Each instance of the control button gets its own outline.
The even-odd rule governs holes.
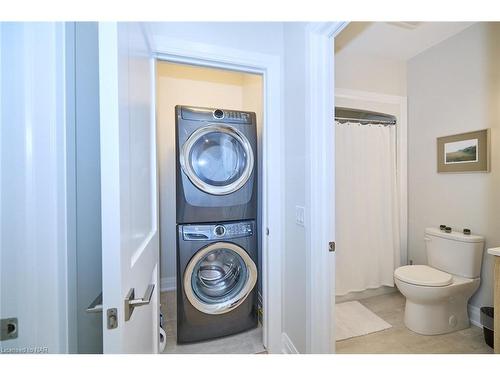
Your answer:
[[[224,116],[224,112],[222,110],[218,109],[216,109],[215,111],[214,109],[213,116],[218,119],[222,119]]]
[[[216,236],[222,236],[226,233],[226,229],[225,227],[221,225],[218,225],[214,228],[214,232]]]
[[[445,232],[447,233],[451,233],[452,232],[452,228],[450,227],[445,227]]]
[[[448,226],[444,225],[440,225],[440,230],[446,230],[444,229]]]
[[[464,228],[463,230],[463,234],[465,235],[469,235],[471,234],[471,230],[467,228]]]

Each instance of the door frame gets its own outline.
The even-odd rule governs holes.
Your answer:
[[[306,100],[305,106],[308,122],[306,127],[309,168],[306,189],[306,197],[309,209],[306,215],[306,220],[310,224],[306,231],[307,257],[307,303],[306,320],[307,328],[306,347],[308,353],[335,353],[334,303],[335,277],[335,253],[328,251],[330,241],[335,241],[335,169],[334,96],[334,39],[348,24],[348,22],[314,22],[306,26]]]
[[[263,343],[269,353],[281,353],[282,318],[282,262],[284,251],[283,225],[284,219],[284,197],[282,193],[285,189],[284,168],[283,128],[281,112],[282,108],[281,61],[280,56],[252,52],[209,44],[185,41],[177,38],[152,36],[145,24],[145,31],[155,58],[162,61],[235,71],[245,73],[260,74],[263,79],[263,106],[262,157],[263,163],[262,180],[262,222],[261,233],[269,233],[262,242],[263,311]]]

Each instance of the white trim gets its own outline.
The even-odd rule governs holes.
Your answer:
[[[306,228],[307,260],[307,299],[306,322],[307,326],[306,349],[308,353],[329,353],[334,351],[334,338],[333,309],[334,297],[331,292],[334,287],[334,271],[335,254],[328,251],[328,242],[335,239],[335,213],[334,140],[333,122],[334,112],[334,60],[334,37],[348,24],[345,22],[309,23],[306,33],[307,52],[306,67],[306,96],[305,111],[308,115],[307,120],[308,153],[310,162],[306,188],[306,195],[308,206],[306,222],[310,225]]]
[[[408,121],[407,114],[407,97],[401,96],[383,94],[359,90],[355,90],[339,88],[335,88],[335,97],[346,99],[368,101],[378,103],[398,105],[400,114],[399,122],[396,126],[397,142],[397,170],[399,193],[399,215],[400,237],[401,265],[408,265],[408,209],[407,162],[408,153],[407,146],[407,125]]]
[[[176,290],[176,277],[162,277],[160,280],[160,291],[163,292],[173,291]]]
[[[469,304],[468,305],[468,311],[470,323],[475,326],[481,328],[483,328],[482,324],[480,322],[480,308],[476,306]]]
[[[281,352],[284,354],[300,354],[298,350],[296,348],[292,341],[287,334],[283,332],[281,337],[282,341],[282,347]]]
[[[166,61],[259,74],[263,76],[264,103],[263,116],[263,149],[262,156],[264,161],[262,174],[263,182],[263,195],[261,200],[263,209],[261,233],[266,233],[266,228],[269,228],[269,235],[262,240],[263,292],[264,296],[263,305],[264,314],[263,321],[263,337],[264,345],[269,353],[279,353],[281,349],[282,315],[282,264],[284,241],[283,235],[284,217],[284,197],[285,183],[284,176],[283,127],[281,111],[282,106],[281,97],[282,84],[281,79],[281,57],[277,55],[271,55],[224,47],[217,45],[191,42],[175,38],[154,35],[147,29],[149,41],[157,59]]]
[[[76,121],[76,102],[75,71],[76,67],[75,54],[75,22],[65,22],[65,74],[66,106],[65,110],[66,118],[66,166],[67,224],[67,291],[68,327],[67,331],[68,353],[75,354],[78,352],[78,345],[77,282],[77,239],[76,234],[77,230],[76,206]]]

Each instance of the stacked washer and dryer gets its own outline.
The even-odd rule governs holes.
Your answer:
[[[257,203],[257,141],[255,113],[229,110],[182,106],[176,106],[176,208],[177,232],[177,343],[189,343],[238,333],[257,326],[257,291],[256,285],[258,276]]]

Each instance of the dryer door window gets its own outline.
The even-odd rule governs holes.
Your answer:
[[[257,269],[255,264],[244,249],[232,243],[218,242],[204,247],[193,256],[186,269],[184,276],[184,291],[190,303],[198,310],[208,314],[223,314],[236,308],[244,301],[253,289],[257,280]]]
[[[232,127],[219,125],[210,125],[197,130],[191,135],[183,146],[180,160],[183,171],[197,188],[207,193],[215,195],[224,195],[232,193],[241,188],[249,179],[253,171],[254,163],[252,148],[246,137],[240,132]]]

